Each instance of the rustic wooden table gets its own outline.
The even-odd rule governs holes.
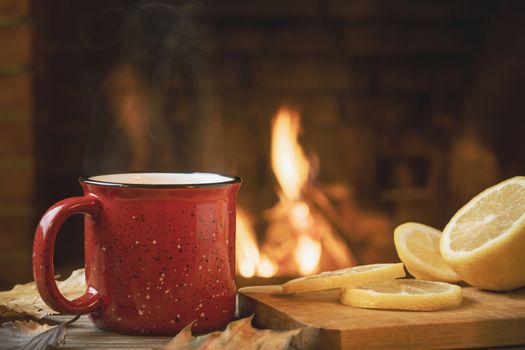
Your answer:
[[[173,337],[145,336],[136,336],[126,335],[103,331],[95,327],[86,315],[68,326],[65,344],[59,347],[62,349],[95,349],[99,350],[110,349],[127,349],[134,350],[157,349],[162,349]],[[54,321],[64,322],[71,319],[73,316],[53,316],[48,318]]]
[[[111,349],[130,349],[134,350],[153,349],[161,349],[174,337],[144,336],[138,336],[126,335],[104,331],[96,328],[87,316],[81,316],[80,319],[68,326],[65,345],[60,346],[60,349],[94,349],[98,350]],[[291,278],[288,277],[281,277],[269,279],[263,278],[255,278],[247,279],[240,277],[237,282],[239,288],[249,285],[264,285],[270,282],[277,283],[283,283]],[[56,315],[54,316],[48,316],[47,319],[61,323],[69,320],[74,316],[68,315]]]
[[[137,336],[125,335],[103,331],[95,327],[87,316],[83,316],[68,327],[65,344],[58,348],[63,349],[75,350],[86,349],[105,350],[116,349],[145,350],[158,350],[163,348],[173,337],[145,336]],[[64,322],[69,320],[73,317],[69,315],[67,316],[53,316],[48,318],[55,321]],[[525,345],[518,346],[498,347],[490,348],[496,350],[525,349]],[[294,347],[290,345],[290,350],[299,350]]]

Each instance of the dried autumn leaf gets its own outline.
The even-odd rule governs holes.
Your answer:
[[[191,329],[193,323],[187,326],[175,337],[166,345],[165,350],[184,350],[209,349],[234,350],[238,349],[249,350],[270,350],[288,349],[292,338],[299,333],[302,329],[297,329],[285,331],[263,330],[255,328],[251,326],[253,316],[242,319],[230,323],[224,331],[218,331],[199,336],[192,336]]]
[[[27,284],[17,285],[9,291],[0,292],[0,318],[7,317],[32,316],[39,319],[50,314],[56,314],[56,312],[46,305],[39,295],[35,282],[31,282]],[[84,269],[79,269],[72,272],[69,278],[63,281],[57,281],[57,285],[64,296],[69,299],[73,299],[82,295],[86,289]]]
[[[28,320],[9,322],[5,323],[0,326],[0,337],[3,341],[0,344],[0,350],[45,350],[49,348],[55,348],[64,343],[66,334],[66,327],[77,320],[81,316],[78,315],[66,322],[53,326],[46,324],[42,324],[32,320]]]
[[[4,323],[0,328],[0,339],[4,339],[0,344],[0,350],[23,350],[27,349],[36,350],[43,350],[48,347],[56,347],[59,345],[64,343],[66,332],[66,324],[52,326],[45,324],[40,324],[32,320],[24,320]]]
[[[0,339],[3,339],[0,343],[0,350],[16,349],[23,346],[36,336],[54,327],[46,324],[40,324],[32,320],[25,320],[21,321],[7,322],[1,325],[0,330]]]

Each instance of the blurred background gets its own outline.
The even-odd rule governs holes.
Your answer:
[[[452,214],[479,191],[506,178],[525,173],[525,25],[525,3],[520,1],[412,0],[260,0],[248,1],[0,0],[0,271],[0,289],[31,280],[31,250],[34,228],[45,209],[62,198],[81,194],[78,177],[113,172],[142,170],[159,171],[208,171],[239,175],[244,180],[239,196],[241,234],[246,245],[240,254],[255,248],[257,259],[239,270],[242,276],[296,275],[361,263],[397,260],[391,239],[394,226],[405,221],[419,221],[442,229]],[[59,272],[83,265],[82,218],[76,215],[66,223],[59,235],[55,260]],[[284,165],[295,177],[280,173]]]

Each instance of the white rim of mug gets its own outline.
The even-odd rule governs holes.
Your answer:
[[[79,177],[79,182],[86,184],[92,185],[125,188],[198,188],[221,187],[233,184],[241,183],[242,181],[240,177],[218,173],[200,172],[165,172],[157,171],[153,172],[143,171],[137,171],[133,172],[113,173],[92,175],[87,177],[83,176]],[[112,175],[130,175],[133,174],[168,174],[191,175],[198,174],[217,175],[232,179],[227,181],[203,183],[171,184],[151,184],[129,183],[108,181],[96,180],[90,179],[93,177]]]

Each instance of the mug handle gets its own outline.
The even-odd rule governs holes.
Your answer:
[[[38,290],[42,298],[50,307],[59,312],[73,314],[83,314],[95,311],[99,306],[101,301],[97,290],[92,287],[88,287],[87,291],[81,296],[73,300],[69,300],[64,297],[59,290],[55,280],[54,265],[53,261],[55,240],[58,232],[64,221],[72,215],[81,213],[90,216],[92,220],[99,212],[100,205],[97,197],[92,194],[80,197],[73,197],[65,199],[55,204],[48,209],[41,219],[36,230],[33,246],[33,256],[32,263],[34,276]]]

